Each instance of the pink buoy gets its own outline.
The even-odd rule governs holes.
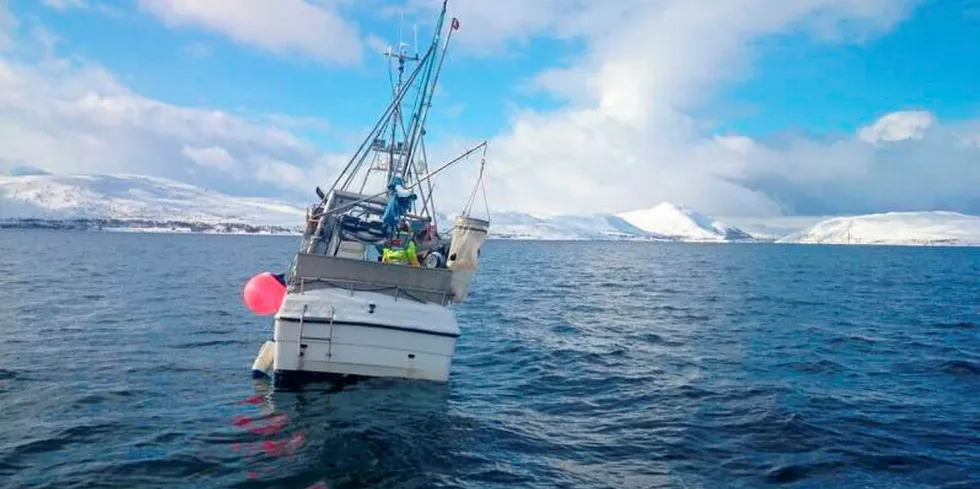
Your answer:
[[[268,272],[264,272],[254,276],[245,284],[243,292],[245,305],[254,313],[260,315],[271,315],[277,312],[281,304],[286,292],[286,287],[272,274]]]

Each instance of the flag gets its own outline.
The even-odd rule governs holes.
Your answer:
[[[460,25],[458,18],[455,18],[455,16],[452,20],[451,26],[453,30],[458,30]]]

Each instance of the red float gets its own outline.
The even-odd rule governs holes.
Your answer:
[[[271,315],[277,312],[282,302],[286,292],[286,287],[272,274],[268,272],[264,272],[254,276],[246,283],[243,291],[244,301],[249,310],[258,315]]]

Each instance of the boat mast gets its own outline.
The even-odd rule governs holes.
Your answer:
[[[424,139],[426,131],[424,127],[444,61],[447,52],[451,41],[453,31],[459,29],[459,19],[453,18],[437,65],[432,58],[426,78],[423,82],[423,89],[414,112],[412,128],[408,146],[408,161],[413,165],[412,169],[418,176],[428,171]],[[436,212],[433,197],[432,183],[430,179],[426,184],[428,192],[422,192],[422,202],[423,212],[430,215],[434,225]],[[436,28],[430,49],[437,50],[447,11],[448,0],[444,0],[442,10]],[[419,160],[421,168],[415,167],[416,155],[421,153]],[[409,169],[407,165],[402,170],[401,176],[405,177]]]
[[[384,56],[388,58],[389,76],[392,86],[393,97],[388,106],[334,182],[329,190],[348,190],[363,168],[365,173],[357,194],[385,193],[391,183],[400,181],[417,195],[422,207],[417,214],[436,225],[436,210],[433,197],[433,182],[421,176],[429,174],[425,144],[425,125],[439,77],[452,36],[452,31],[459,29],[459,20],[453,17],[445,41],[441,44],[448,8],[448,0],[444,0],[430,44],[423,54],[419,54],[417,41],[414,55],[408,55],[407,44],[401,41],[401,29],[397,51],[390,46]],[[407,111],[401,105],[412,86],[417,84],[412,111]],[[384,174],[384,182],[375,182],[370,189],[368,183],[372,174]],[[405,77],[407,62],[417,63]],[[400,205],[408,205],[407,212],[418,204],[408,201]],[[325,204],[328,197],[317,189],[321,195],[321,204]]]
[[[453,31],[458,29],[460,23],[454,18],[437,64],[435,55],[429,59],[424,76],[420,86],[410,123],[410,131],[407,131],[406,156],[401,167],[389,175],[389,181],[393,176],[398,176],[409,181],[419,177],[428,171],[427,159],[424,148],[425,123],[445,56]],[[436,214],[432,196],[433,192],[431,180],[426,180],[426,189],[420,189],[422,204],[422,214],[431,218],[434,224]],[[447,12],[448,0],[444,0],[429,49],[434,54],[438,51]]]
[[[383,186],[387,187],[394,177],[399,176],[408,183],[426,172],[427,168],[424,149],[425,121],[445,55],[438,56],[439,46],[448,6],[448,0],[444,0],[431,43],[424,55],[408,55],[405,42],[400,42],[396,53],[391,47],[384,55],[389,59],[389,70],[394,61],[398,80],[392,79],[393,98],[388,107],[330,188],[347,190],[352,180],[374,152],[374,157],[367,167],[359,193],[364,193],[370,176],[373,172],[384,171],[386,178]],[[432,189],[431,182],[427,182],[426,189],[417,189],[421,195],[425,214],[435,215],[431,197]],[[401,106],[408,90],[419,80],[413,110],[408,115]],[[404,72],[408,61],[418,62],[406,79]],[[448,48],[451,31],[458,29],[459,21],[454,18],[446,44]],[[405,128],[405,116],[410,115],[409,125]],[[419,153],[423,158],[417,162]]]
[[[359,147],[331,186],[331,190],[341,189],[346,191],[354,177],[364,163],[371,151],[394,151],[398,148],[393,140],[388,146],[379,136],[385,132],[386,125],[392,120],[392,115],[403,99],[408,89],[421,72],[423,64],[419,64],[410,74],[408,78],[396,93],[393,99]],[[424,61],[434,55],[431,47],[420,59]]]
[[[382,171],[386,172],[385,182],[390,182],[395,166],[395,152],[399,153],[399,157],[404,157],[404,143],[407,133],[404,126],[403,111],[400,103],[395,105],[390,124],[390,145],[385,145],[383,140],[374,142],[371,149],[378,153],[373,164],[366,172],[359,192],[364,193],[369,178],[373,172]],[[393,58],[397,63],[397,79],[392,82],[393,97],[397,98],[399,93],[406,84],[404,78],[405,66],[407,61],[420,61],[416,42],[416,52],[413,56],[408,55],[406,50],[407,44],[401,41],[401,33],[397,55],[390,46],[383,55],[389,59],[389,77],[391,77],[391,62]],[[383,161],[383,156],[379,157],[381,153],[387,155],[387,162]],[[397,131],[401,127],[402,136],[400,140]]]

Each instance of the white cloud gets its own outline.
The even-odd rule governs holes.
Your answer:
[[[980,149],[980,131],[968,133],[962,136],[962,144],[967,147],[973,148]]]
[[[858,134],[861,140],[869,143],[876,144],[883,142],[891,142],[905,140],[921,140],[929,128],[935,124],[936,120],[932,113],[922,111],[902,111],[885,115],[874,124],[861,129]]]
[[[718,136],[692,114],[709,103],[725,83],[750,76],[755,43],[767,37],[807,32],[818,42],[861,42],[887,31],[908,14],[914,3],[888,0],[794,0],[790,1],[734,0],[703,2],[676,0],[604,2],[581,1],[577,10],[561,5],[515,32],[504,28],[482,33],[500,42],[525,40],[534,36],[574,37],[585,42],[582,56],[543,71],[534,81],[537,86],[567,99],[567,105],[553,112],[519,111],[507,129],[493,138],[489,159],[492,170],[491,197],[497,207],[535,212],[615,212],[654,205],[663,199],[683,203],[718,216],[769,216],[787,213],[818,213],[943,206],[980,211],[980,203],[971,189],[980,188],[979,155],[954,134],[956,126],[943,127],[929,114],[903,111],[886,117],[861,132],[861,137],[894,143],[903,138],[911,147],[874,146],[856,137],[833,141],[801,138],[779,141],[757,141],[738,135]],[[499,2],[457,2],[454,9],[507,19],[513,13],[494,10]],[[460,13],[464,26],[480,23]]]
[[[572,213],[615,212],[651,206],[663,200],[682,203],[716,216],[762,217],[799,214],[808,215],[847,214],[895,210],[948,209],[980,213],[980,147],[973,144],[980,132],[955,124],[935,123],[922,138],[870,144],[855,137],[828,141],[799,137],[766,143],[742,136],[703,137],[663,128],[647,132],[595,110],[567,110],[558,115],[523,114],[517,118],[512,129],[492,142],[489,154],[491,204],[500,210],[510,209],[541,213],[566,212]]]
[[[586,8],[589,2],[581,0],[496,0],[492,1],[480,0],[452,0],[450,4],[446,22],[447,27],[452,17],[458,17],[460,21],[460,29],[453,34],[454,42],[461,45],[468,51],[483,55],[492,54],[502,54],[509,43],[513,42],[524,43],[535,35],[545,32],[557,35],[565,35],[557,28],[562,25],[570,12]],[[422,22],[431,22],[432,14],[442,8],[443,0],[407,0],[406,11],[422,14]]]
[[[264,155],[257,155],[252,158],[255,170],[255,177],[258,181],[268,183],[281,188],[290,189],[299,188],[307,185],[307,175],[305,171],[296,165]]]
[[[491,209],[536,212],[618,212],[674,200],[715,216],[762,217],[789,214],[820,215],[939,207],[980,212],[980,123],[947,123],[926,112],[900,111],[872,121],[851,136],[829,141],[803,137],[757,140],[737,134],[717,135],[692,113],[712,99],[724,83],[750,75],[754,42],[769,36],[806,31],[825,42],[857,42],[888,30],[908,12],[908,4],[889,0],[732,0],[709,2],[682,0],[545,0],[541,2],[454,0],[451,6],[463,25],[457,36],[464,49],[482,54],[538,36],[573,38],[584,46],[581,57],[555,61],[532,81],[534,86],[564,97],[568,104],[554,112],[516,111],[508,128],[492,138],[487,167]],[[147,173],[247,193],[288,194],[331,183],[349,155],[322,155],[316,146],[291,132],[297,127],[322,130],[323,122],[281,115],[239,114],[170,105],[135,94],[103,69],[51,58],[34,67],[0,60],[0,158],[57,172],[116,172]],[[242,42],[279,52],[294,51],[325,59],[315,20],[280,31],[281,20],[295,14],[297,1],[278,4],[282,18],[260,9],[232,8],[231,1],[189,2],[142,0],[143,6],[173,25],[194,25],[219,31]],[[480,155],[435,178],[440,210],[456,212],[471,189]],[[429,149],[430,171],[476,142],[451,139]],[[331,13],[322,3],[301,6]],[[453,85],[447,89],[460,94],[467,87]],[[452,105],[440,94],[434,103]],[[442,0],[423,0],[438,7]]]
[[[235,158],[230,155],[226,149],[217,146],[201,147],[184,146],[181,150],[181,153],[193,162],[201,166],[215,168],[230,174],[235,174],[239,169],[239,165]]]
[[[50,59],[35,65],[17,64],[0,57],[0,157],[6,160],[36,166],[55,173],[133,173],[155,175],[217,188],[242,194],[282,195],[285,187],[311,197],[315,178],[321,178],[335,169],[324,166],[334,162],[324,157],[316,146],[274,123],[275,117],[248,117],[217,110],[176,106],[137,95],[100,67],[79,64],[63,59]],[[304,173],[302,179],[292,172],[270,172],[268,161],[280,162],[279,170],[289,165]]]
[[[980,213],[980,201],[975,190],[980,187],[980,149],[967,144],[969,132],[964,132],[964,125],[952,123],[943,124],[937,121],[921,138],[900,139],[870,143],[857,138],[844,138],[829,142],[800,138],[789,139],[778,144],[757,144],[756,148],[746,153],[718,150],[712,159],[716,164],[711,171],[716,176],[762,194],[770,201],[779,204],[781,211],[792,214],[849,214],[896,210],[921,210],[944,209]],[[875,127],[904,113],[888,114],[864,129]]]
[[[320,61],[351,64],[361,60],[362,49],[357,27],[347,22],[330,6],[303,0],[217,0],[197,1],[175,0],[139,0],[140,7],[169,26],[203,28],[222,34],[239,43],[263,49],[281,55],[300,54]]]

